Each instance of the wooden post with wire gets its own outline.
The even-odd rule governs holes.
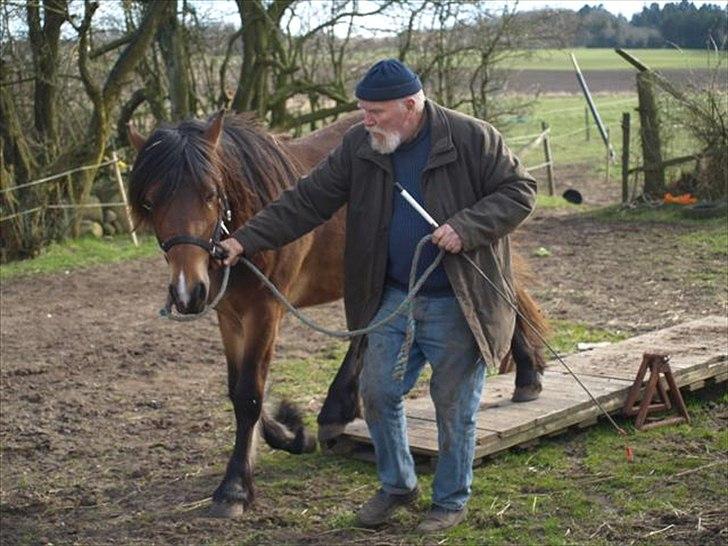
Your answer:
[[[131,213],[125,188],[123,182],[119,165],[119,160],[116,151],[112,151],[112,156],[115,175],[124,206],[126,215],[130,228],[131,237],[134,245],[138,247],[139,245],[138,239],[134,229],[134,225]]]
[[[622,203],[627,203],[629,200],[629,175],[630,141],[631,117],[629,112],[624,112],[622,115],[622,120],[621,124],[622,130]]]
[[[547,178],[549,194],[552,197],[555,193],[554,182],[553,163],[548,128],[549,130],[549,125],[544,121],[541,122],[542,131],[545,135],[543,141],[544,150],[546,166]]]
[[[654,75],[650,71],[637,73],[637,89],[638,93],[642,148],[644,163],[644,193],[649,197],[655,198],[663,196],[665,189],[665,175],[662,158],[659,117],[654,85]]]

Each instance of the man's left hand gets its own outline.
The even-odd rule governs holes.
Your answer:
[[[443,224],[434,231],[432,237],[432,243],[436,245],[440,248],[448,252],[456,254],[462,251],[463,246],[461,238],[451,226],[447,224]]]

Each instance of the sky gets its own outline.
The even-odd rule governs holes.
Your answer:
[[[642,11],[643,7],[647,7],[653,3],[663,5],[672,1],[676,2],[680,0],[605,0],[599,1],[571,0],[520,0],[517,7],[518,11],[529,11],[537,9],[552,8],[578,10],[586,4],[593,6],[601,4],[611,13],[622,15],[628,19],[634,14]],[[236,24],[239,20],[235,3],[231,0],[196,0],[195,3],[200,11],[215,19],[221,19]],[[516,3],[512,0],[487,0],[495,7],[507,4],[512,6]],[[697,6],[707,2],[696,1]]]
[[[552,8],[578,10],[586,4],[593,6],[601,4],[612,13],[622,15],[628,19],[634,14],[639,12],[645,7],[655,2],[660,5],[667,4],[669,0],[598,0],[594,1],[576,0],[520,0],[517,4],[517,11],[529,11],[537,9]],[[240,25],[240,20],[235,0],[190,0],[196,9],[201,20],[212,21],[231,24],[236,27]],[[386,34],[398,31],[401,21],[394,17],[375,16],[365,21],[359,20],[362,24],[370,29],[375,28]],[[119,22],[119,6],[120,0],[100,0],[100,5],[96,19]],[[515,0],[487,0],[489,6],[498,11],[504,4],[512,7],[516,5]],[[75,0],[72,4],[72,9],[79,13],[83,11],[83,3],[79,0]],[[17,20],[11,26],[11,31],[21,29],[25,26],[23,20]],[[314,9],[318,8],[325,9],[326,3],[314,0],[312,4]],[[361,0],[359,9],[367,9],[368,0]],[[69,25],[64,25],[66,33],[72,36],[73,32]],[[697,6],[710,2],[694,1]],[[0,39],[4,32],[0,31]]]
[[[529,11],[548,8],[578,10],[586,4],[592,6],[603,5],[605,9],[616,15],[622,15],[629,20],[636,13],[641,12],[643,8],[655,3],[662,5],[680,0],[598,0],[594,1],[576,0],[519,0],[517,4],[517,11]],[[238,26],[240,21],[234,0],[192,0],[201,18],[213,21],[223,22]],[[367,27],[380,29],[384,33],[395,32],[400,29],[393,27],[402,23],[395,18],[382,16],[375,16],[359,22]],[[506,5],[512,7],[516,6],[515,0],[487,0],[488,4],[496,11]],[[363,0],[360,3],[360,9],[365,10],[369,1]],[[709,2],[693,1],[698,6]],[[323,2],[318,6],[325,6]],[[360,34],[361,30],[355,33]],[[103,0],[108,2],[113,0]]]

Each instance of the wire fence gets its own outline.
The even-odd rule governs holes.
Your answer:
[[[71,210],[89,208],[116,207],[124,207],[125,212],[129,226],[134,226],[120,167],[123,163],[114,151],[111,159],[96,164],[82,166],[71,169],[39,179],[18,185],[0,189],[0,196],[53,181],[80,172],[99,169],[106,166],[113,166],[114,175],[117,182],[122,201],[114,202],[90,203],[53,203],[41,205],[0,217],[0,223],[35,213],[40,213],[47,210]],[[136,233],[131,228],[130,235],[135,246],[139,245]]]

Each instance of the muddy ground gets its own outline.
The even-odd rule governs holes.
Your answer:
[[[573,70],[546,70],[530,69],[510,72],[508,79],[508,87],[510,91],[524,94],[545,93],[561,93],[580,94],[581,91]],[[634,93],[636,84],[636,70],[630,68],[623,70],[590,70],[582,71],[591,93]],[[706,81],[710,79],[710,71],[703,69],[686,70],[682,69],[665,69],[660,71],[667,79],[679,85],[688,84],[697,81]]]
[[[266,520],[275,503],[297,502],[295,496],[261,495],[252,518],[236,523],[207,519],[194,501],[208,497],[220,479],[233,434],[231,414],[219,411],[225,404],[225,369],[214,318],[189,325],[170,324],[155,317],[164,294],[166,272],[161,257],[2,283],[0,462],[2,466],[0,504],[3,544],[77,543],[82,544],[167,544],[233,543],[258,525],[287,527],[290,540],[326,543],[325,536],[296,534],[295,522]],[[516,237],[525,256],[542,246],[550,250],[551,257],[529,259],[540,281],[534,292],[549,316],[635,334],[710,314],[725,313],[726,283],[711,284],[695,279],[695,269],[721,271],[721,256],[701,256],[697,264],[678,239],[691,228],[677,225],[597,222],[568,210],[540,209]],[[289,320],[282,329],[277,359],[314,354],[330,342]],[[581,188],[587,203],[615,202],[618,188],[603,191],[601,182],[584,178],[585,168],[577,166],[560,171],[560,181]],[[341,304],[335,303],[311,310],[311,316],[329,325],[343,325]],[[366,498],[367,490],[339,501],[352,509]],[[260,488],[265,491],[266,468],[259,469]],[[315,409],[322,400],[316,399],[308,406]]]

